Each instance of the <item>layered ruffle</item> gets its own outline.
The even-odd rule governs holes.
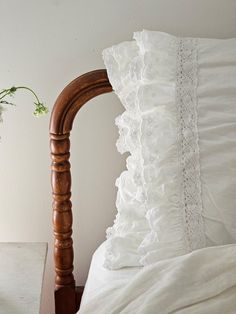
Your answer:
[[[110,81],[116,93],[127,110],[115,120],[119,130],[119,138],[117,142],[117,148],[122,153],[129,151],[130,155],[127,160],[127,171],[121,174],[117,182],[118,191],[116,204],[118,211],[113,227],[109,228],[107,234],[107,253],[105,257],[105,266],[112,269],[127,266],[134,266],[150,264],[155,261],[186,253],[185,220],[181,198],[182,193],[179,142],[178,109],[176,105],[176,68],[177,38],[167,34],[158,32],[142,31],[134,34],[135,42],[126,42],[105,50],[103,54]]]
[[[133,34],[139,47],[143,65],[142,75],[141,79],[143,83],[139,95],[139,103],[142,113],[142,130],[141,140],[143,164],[144,189],[146,196],[146,218],[149,224],[149,231],[138,248],[138,251],[141,257],[139,262],[143,265],[149,264],[155,261],[186,253],[185,238],[183,224],[183,213],[181,209],[180,197],[181,191],[179,159],[178,142],[178,114],[175,101],[175,95],[176,87],[175,83],[176,73],[176,48],[177,46],[176,37],[163,33],[155,33],[156,40],[151,40],[154,34],[144,31]]]
[[[141,125],[142,121],[137,104],[138,88],[140,83],[141,69],[140,57],[138,53],[138,47],[135,42],[125,42],[107,49],[103,53],[104,60],[108,73],[109,79],[116,93],[120,99],[126,110],[124,113],[117,117],[115,122],[119,130],[119,138],[117,141],[117,148],[120,153],[128,152],[130,155],[127,159],[127,170],[123,172],[117,180],[116,185],[118,190],[117,195],[116,206],[118,211],[113,226],[107,229],[107,237],[104,267],[111,269],[115,269],[128,266],[140,266],[138,248],[146,235],[148,231],[148,223],[145,217],[146,211],[142,172],[143,165],[140,140],[141,134]]]

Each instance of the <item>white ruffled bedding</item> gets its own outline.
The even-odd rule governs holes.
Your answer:
[[[116,205],[118,211],[114,224],[107,232],[107,245],[104,266],[109,269],[117,269],[129,266],[149,265],[160,260],[182,255],[207,246],[224,245],[236,242],[236,106],[236,39],[221,40],[217,39],[189,38],[176,37],[166,33],[144,30],[134,33],[134,41],[124,42],[106,49],[103,55],[109,79],[126,111],[116,119],[120,135],[117,145],[120,152],[129,152],[130,156],[127,161],[127,169],[117,181],[118,192]]]
[[[171,314],[175,313],[182,314],[236,314],[236,245],[226,245],[200,249],[188,254],[181,256],[161,261],[149,266],[144,267],[136,274],[132,278],[123,276],[118,280],[109,282],[106,287],[96,290],[88,303],[83,303],[78,314],[116,314],[120,313],[125,314]]]
[[[93,255],[89,270],[89,272],[82,298],[81,305],[85,304],[90,302],[90,301],[98,291],[101,293],[103,289],[108,290],[110,284],[114,285],[117,281],[118,284],[121,280],[130,281],[139,271],[142,267],[127,267],[117,270],[113,271],[109,270],[104,267],[105,252],[105,248],[106,240],[97,248]]]

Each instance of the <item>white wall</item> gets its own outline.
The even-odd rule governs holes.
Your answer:
[[[1,66],[0,77],[0,88],[22,84],[32,86],[51,108],[57,95],[67,83],[84,72],[103,67],[101,51],[112,44],[132,39],[132,32],[143,28],[171,32],[179,35],[213,37],[229,37],[236,36],[236,0],[230,0],[79,0],[21,0],[0,0],[0,62]],[[51,213],[51,208],[48,131],[49,116],[36,120],[31,115],[31,97],[20,92],[14,101],[19,105],[4,114],[4,123],[0,127],[1,140],[0,148],[0,241],[49,241],[49,250],[43,298],[42,314],[53,314],[53,283]],[[72,145],[73,149],[72,160],[73,176],[74,223],[76,255],[76,276],[81,283],[85,281],[89,262],[92,252],[104,238],[104,231],[114,218],[115,210],[115,193],[114,180],[124,167],[124,158],[116,152],[115,142],[118,135],[114,123],[114,118],[123,110],[114,93],[100,97],[92,101],[82,109],[75,124]]]

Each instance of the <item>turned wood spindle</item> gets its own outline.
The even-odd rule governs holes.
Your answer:
[[[108,79],[106,70],[102,69],[87,73],[79,77],[66,86],[59,96],[53,108],[50,124],[50,142],[52,162],[51,171],[51,177],[53,200],[53,217],[54,235],[55,239],[54,244],[54,256],[56,277],[55,280],[55,302],[56,314],[75,314],[78,310],[83,291],[83,287],[75,287],[75,282],[73,274],[73,260],[72,219],[71,188],[71,177],[69,157],[70,157],[70,140],[69,138],[75,116],[81,107],[91,99],[101,94],[107,93],[112,91],[111,85]]]
[[[51,135],[52,168],[53,205],[53,218],[55,242],[54,249],[54,253],[56,277],[55,281],[56,289],[65,286],[74,286],[75,284],[73,274],[73,256],[72,225],[72,211],[71,209],[72,205],[70,200],[71,194],[71,178],[69,157],[70,155],[69,151],[70,147],[69,134],[64,135]]]

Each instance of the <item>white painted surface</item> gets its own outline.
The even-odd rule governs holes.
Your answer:
[[[0,0],[0,36],[1,40],[0,51],[1,65],[0,88],[14,84],[26,84],[33,87],[51,108],[58,94],[67,83],[84,72],[104,67],[101,55],[103,49],[115,43],[132,39],[132,32],[144,28],[169,32],[179,35],[214,37],[236,37],[236,0],[230,0],[71,0],[67,1],[63,0]],[[31,115],[31,97],[20,92],[14,101],[20,105],[6,112],[3,123],[0,127],[1,142],[0,151],[0,241],[42,241],[49,242],[49,248],[43,297],[42,314],[53,314],[53,283],[54,279],[52,255],[51,205],[48,132],[49,116],[36,121]],[[73,192],[74,208],[74,244],[77,249],[75,268],[76,279],[81,283],[85,281],[91,255],[94,250],[103,240],[105,236],[104,230],[113,220],[115,213],[115,192],[114,181],[124,167],[124,159],[116,151],[115,144],[118,134],[113,119],[123,110],[114,93],[96,98],[81,110],[74,125],[72,145]]]
[[[0,314],[36,314],[40,313],[40,308],[41,294],[44,270],[47,248],[47,243],[0,243]]]

